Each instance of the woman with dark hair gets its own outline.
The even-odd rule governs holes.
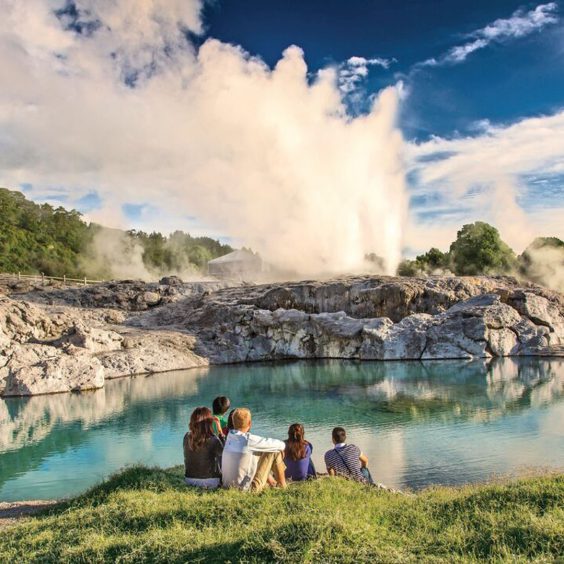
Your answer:
[[[189,432],[185,434],[183,442],[185,473],[185,483],[192,486],[214,489],[220,487],[221,479],[220,463],[223,450],[223,444],[219,438],[214,435],[212,426],[213,418],[211,410],[206,407],[197,407],[191,414],[189,425]]]
[[[287,480],[298,481],[302,481],[308,478],[315,477],[316,473],[311,458],[313,447],[305,438],[304,426],[298,423],[293,423],[288,430],[288,439],[285,441],[286,445],[284,462],[286,466],[285,476]]]

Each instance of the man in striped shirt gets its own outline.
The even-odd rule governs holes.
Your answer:
[[[333,476],[338,475],[357,481],[364,483],[374,483],[368,469],[368,459],[356,445],[346,443],[346,432],[344,428],[340,427],[335,427],[332,432],[332,440],[335,447],[325,453],[325,463],[329,474]]]

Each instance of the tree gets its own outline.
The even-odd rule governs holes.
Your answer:
[[[47,275],[81,278],[86,275],[107,278],[113,277],[112,268],[116,264],[115,259],[121,254],[125,260],[141,247],[143,264],[155,277],[196,267],[203,269],[209,260],[231,252],[232,248],[208,237],[193,237],[179,230],[168,237],[156,232],[109,230],[93,224],[87,224],[78,211],[44,204],[39,205],[26,199],[22,193],[0,188],[0,271],[30,273],[43,272]],[[103,240],[119,244],[110,256],[101,255],[96,244],[102,235],[102,231],[106,233],[114,231]]]
[[[398,265],[397,273],[399,276],[414,277],[423,273],[420,270],[416,261],[414,260],[405,259]]]
[[[444,253],[438,249],[433,247],[428,252],[423,255],[416,256],[416,261],[420,263],[426,270],[430,272],[434,271],[438,269],[445,269],[449,267],[450,257],[449,253]]]
[[[476,222],[471,224],[465,224],[457,234],[457,239],[450,245],[450,254],[456,275],[472,275],[494,273],[508,273],[516,267],[516,258],[514,252],[506,243],[502,241],[498,229],[484,222]]]

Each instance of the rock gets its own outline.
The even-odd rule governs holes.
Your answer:
[[[185,283],[175,277],[168,277],[162,280],[168,280],[171,284],[149,283],[138,280],[114,281],[87,286],[43,288],[26,287],[14,293],[19,299],[46,305],[61,305],[85,308],[98,308],[119,309],[133,312],[144,311],[157,305],[172,303],[184,297],[201,296],[203,293],[226,287],[226,283],[221,281]]]
[[[83,348],[95,353],[103,351],[111,351],[121,349],[123,337],[115,331],[102,329],[94,327],[90,328],[79,322],[72,327],[68,334],[59,340],[58,344],[69,343],[74,346]]]
[[[552,331],[562,331],[563,327],[563,321],[561,312],[555,304],[548,301],[545,297],[534,294],[530,292],[515,292],[509,301],[510,305],[520,314],[528,319],[537,325],[543,325],[547,327]]]
[[[109,379],[138,374],[161,372],[191,368],[208,365],[208,361],[193,352],[194,344],[194,338],[183,334],[165,332],[131,333],[124,337],[123,345],[124,351],[108,352],[97,357],[105,369],[105,378]]]
[[[400,322],[392,326],[386,336],[384,342],[383,353],[381,358],[385,360],[410,359],[420,359],[425,349],[427,341],[427,331],[432,322],[433,316],[426,314],[415,314],[405,318]]]
[[[99,360],[87,354],[79,355],[64,355],[44,360],[30,366],[26,366],[13,370],[7,378],[3,396],[22,396],[87,390],[101,388],[104,383],[104,369]]]
[[[500,329],[493,329],[489,331],[488,338],[489,349],[493,355],[501,357],[510,355],[517,351],[519,343],[517,336],[514,331],[506,328],[502,328]]]
[[[465,333],[464,317],[456,312],[453,314],[444,314],[437,316],[429,326],[426,332],[426,345],[421,357],[423,359],[435,359],[478,358],[491,356],[486,349],[486,342],[469,338]]]
[[[149,306],[154,306],[160,303],[161,302],[161,298],[160,294],[156,292],[147,291],[142,294],[142,301],[148,305]]]
[[[183,282],[181,278],[173,275],[174,276],[167,276],[162,278],[159,282],[160,285],[175,286],[182,286]]]
[[[135,281],[111,282],[95,286],[70,289],[33,290],[22,296],[34,303],[0,295],[0,391],[5,384],[7,393],[42,393],[97,386],[100,378],[87,370],[82,378],[77,367],[100,364],[105,378],[189,368],[213,363],[326,358],[385,360],[400,359],[485,358],[495,356],[564,354],[564,299],[562,295],[531,284],[523,285],[508,277],[455,277],[401,278],[377,276],[359,276],[332,280],[226,287],[164,279],[158,285]]]

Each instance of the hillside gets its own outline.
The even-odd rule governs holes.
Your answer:
[[[37,204],[29,200],[20,192],[0,188],[0,272],[43,273],[49,276],[112,278],[119,274],[114,271],[116,256],[100,251],[100,247],[118,249],[122,256],[138,256],[141,267],[156,277],[173,272],[202,269],[208,261],[232,251],[231,247],[208,237],[193,237],[181,231],[165,236],[158,232],[126,231],[105,228],[97,224],[85,222],[78,211],[44,204]]]
[[[286,491],[272,490],[256,495],[235,491],[200,492],[183,485],[181,469],[163,470],[138,467],[126,470],[87,493],[44,514],[0,531],[0,562],[314,562],[395,562],[556,561],[564,552],[564,478],[560,474],[519,480],[508,484],[495,484],[455,488],[437,487],[412,495],[397,494],[338,479],[324,479],[292,486]]]

